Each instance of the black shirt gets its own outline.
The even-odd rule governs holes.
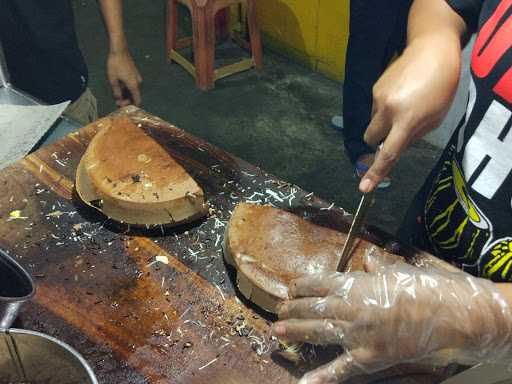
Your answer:
[[[416,231],[410,234],[412,242],[461,267],[472,274],[498,281],[512,281],[512,52],[512,0],[447,0],[448,4],[465,20],[469,30],[478,32],[471,60],[471,79],[468,105],[466,114],[443,153],[442,157],[418,195],[410,213],[416,224]]]
[[[69,0],[0,0],[0,40],[3,46],[12,85],[48,103],[56,103],[68,100],[74,101],[82,94],[87,85],[87,67],[78,46],[74,25],[73,11]]]

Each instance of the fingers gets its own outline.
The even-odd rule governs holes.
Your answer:
[[[382,180],[386,177],[397,162],[401,154],[407,147],[413,138],[413,133],[411,129],[407,124],[395,123],[394,124],[383,144],[382,148],[377,152],[374,162],[361,181],[359,188],[361,192],[366,193],[373,191]],[[381,136],[373,136],[377,138]]]
[[[358,275],[358,271],[351,273],[343,273],[323,274],[306,276],[292,281],[289,288],[289,293],[291,298],[304,297],[321,297],[336,294],[339,290],[349,286],[353,283],[354,277]]]
[[[139,72],[134,63],[130,73],[126,80],[126,86],[131,96],[131,100],[134,105],[140,106],[141,102],[140,84],[142,81],[142,77]]]
[[[304,375],[298,383],[299,384],[338,384],[354,376],[362,374],[362,370],[354,363],[353,357],[349,354],[344,354],[331,362]]]
[[[460,273],[464,271],[452,265],[447,262],[432,255],[426,252],[422,251],[417,251],[417,253],[413,256],[412,260],[412,264],[419,268],[421,268],[436,271],[444,271],[454,273]]]
[[[374,190],[384,178],[385,178],[396,163],[399,157],[399,153],[390,151],[389,148],[383,147],[376,155],[375,160],[371,167],[366,173],[362,179],[360,183],[359,188],[362,193],[368,193]]]
[[[321,320],[299,320],[294,319],[277,322],[272,327],[272,331],[275,336],[290,342],[305,342],[317,345],[326,345],[333,344],[342,345],[345,333],[345,329],[348,328],[348,323],[340,320],[327,319]]]
[[[342,383],[351,378],[365,374],[369,374],[390,366],[379,360],[379,354],[372,349],[365,347],[361,347],[351,351],[348,351],[331,362],[304,375],[297,384],[337,384]]]
[[[130,81],[127,83],[127,87],[131,95],[131,100],[135,106],[140,106],[141,102],[141,96],[139,86],[139,81],[135,80]]]
[[[126,84],[121,81],[116,79],[110,82],[113,94],[113,97],[118,107],[121,107],[133,104],[140,107],[141,101],[141,95],[138,82],[133,80]],[[126,98],[125,89],[129,92],[130,96]]]
[[[141,104],[141,95],[139,86],[142,81],[142,78],[129,53],[117,54],[110,53],[107,62],[107,73],[113,92],[114,99],[119,107],[131,104],[138,106]]]
[[[119,81],[115,80],[111,79],[113,80],[110,80],[110,83],[113,95],[114,100],[119,107],[119,102],[120,104],[123,100],[122,93],[122,89],[120,84]]]
[[[387,136],[391,129],[392,125],[388,118],[386,118],[385,114],[376,108],[376,102],[374,102],[373,105],[374,112],[373,116],[365,132],[364,136],[364,140],[369,146],[377,147],[383,140]]]
[[[341,296],[328,296],[330,297],[312,298],[303,298],[285,302],[280,306],[278,314],[280,320],[293,319],[334,319],[352,321],[357,315],[357,311],[353,306],[347,305],[347,302]]]
[[[373,273],[386,267],[400,263],[404,263],[404,259],[398,256],[386,253],[380,252],[378,248],[373,246],[366,251],[363,257],[363,265],[365,272],[369,273]]]
[[[125,97],[124,92],[124,84],[120,80],[116,78],[111,78],[110,83],[112,89],[113,97],[115,102],[118,107],[123,107],[131,104],[131,103],[130,99]]]

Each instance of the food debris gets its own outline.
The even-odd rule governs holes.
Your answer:
[[[284,202],[284,199],[279,196],[276,192],[270,189],[266,189],[266,193],[272,197],[279,202]]]
[[[9,213],[9,217],[8,221],[19,219],[22,220],[28,219],[28,217],[24,216],[22,216],[22,211],[20,210],[14,210]]]
[[[197,369],[200,370],[201,370],[209,366],[214,363],[218,360],[218,357],[217,357],[206,364],[202,366],[199,368]]]
[[[139,154],[137,157],[137,159],[139,162],[147,164],[147,163],[151,162],[151,158],[145,154]]]
[[[187,191],[185,194],[186,197],[194,199],[197,198],[197,194],[196,196],[194,193]]]
[[[190,311],[191,307],[189,307],[180,315],[179,319],[181,319],[186,316],[186,314]]]
[[[267,353],[271,350],[271,345],[267,343],[264,336],[260,338],[255,335],[250,334],[249,336],[248,334],[248,339],[250,340],[252,349],[260,356]]]
[[[213,283],[216,288],[219,292],[224,302],[226,299],[223,292],[222,291],[219,285],[215,283]]]
[[[160,263],[168,265],[169,264],[169,260],[167,256],[163,255],[157,255],[154,260],[146,265],[146,268],[148,268],[155,264]]]
[[[334,207],[334,203],[330,203],[332,204],[328,207],[326,208],[320,208],[320,210],[324,211],[328,211],[332,209]]]
[[[215,218],[215,224],[214,228],[218,228],[226,226],[225,225],[225,223],[220,220],[216,217]]]
[[[216,238],[215,245],[213,246],[217,247],[220,242],[222,238],[220,234],[216,234]]]
[[[58,210],[54,211],[45,215],[48,217],[57,217],[57,218],[63,215],[66,212],[59,211],[61,210]]]
[[[278,354],[287,360],[296,364],[300,363],[300,362],[306,360],[301,350],[303,345],[299,343],[293,344],[289,344],[283,341],[279,340],[279,349]]]
[[[155,261],[168,265],[169,264],[169,260],[167,256],[163,255],[159,255],[155,257]]]

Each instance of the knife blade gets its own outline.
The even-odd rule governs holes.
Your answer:
[[[345,242],[337,269],[338,272],[344,272],[348,265],[351,258],[352,248],[354,242],[360,233],[362,227],[364,223],[369,209],[373,203],[374,199],[374,191],[363,195],[361,199],[357,210],[352,222],[351,226]]]

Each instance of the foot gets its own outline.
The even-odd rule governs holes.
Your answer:
[[[331,124],[334,129],[341,132],[343,129],[344,125],[343,116],[339,115],[335,115],[337,116],[333,116],[331,120]]]
[[[370,167],[373,163],[375,158],[375,154],[367,154],[362,156],[357,160],[355,166],[356,174],[360,179],[364,176]],[[385,177],[379,184],[377,187],[379,189],[385,189],[391,186],[391,180],[389,177]]]

